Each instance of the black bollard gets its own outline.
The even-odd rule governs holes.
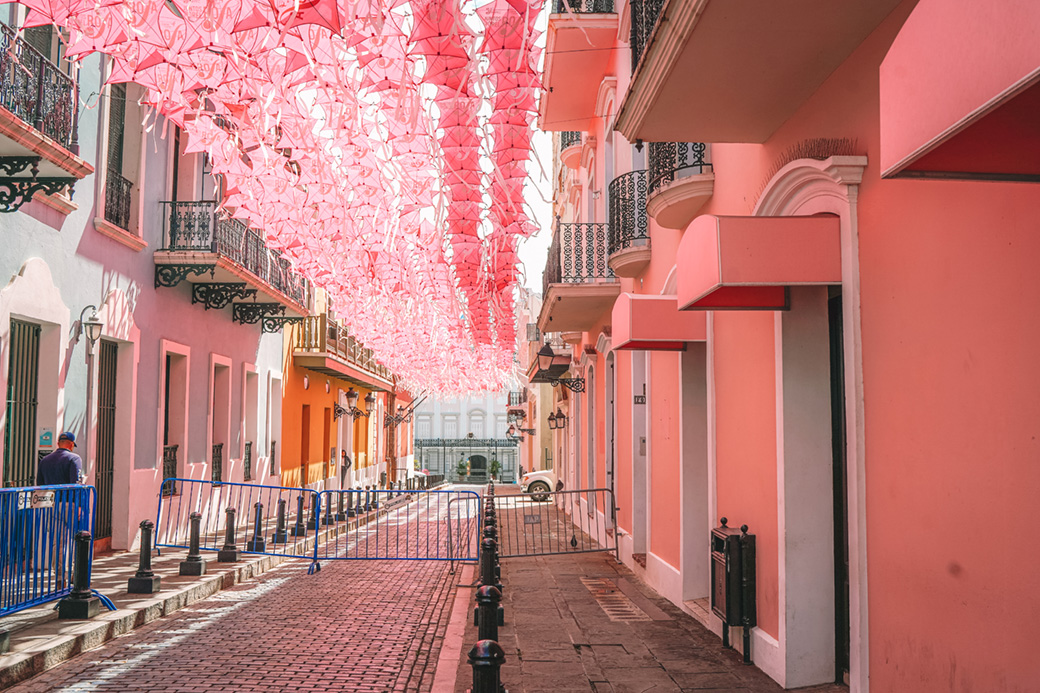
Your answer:
[[[358,508],[358,503],[355,502],[355,492],[351,489],[347,494],[347,513],[348,517],[356,517],[359,511]]]
[[[80,531],[75,534],[74,541],[74,555],[73,582],[72,589],[69,595],[59,601],[58,608],[58,618],[63,619],[90,619],[99,613],[101,604],[100,599],[92,593],[90,586],[91,548],[92,538],[88,531]]]
[[[493,640],[479,640],[468,653],[468,660],[471,665],[473,673],[473,686],[470,693],[501,693],[500,674],[500,668],[505,660],[505,653],[499,644]]]
[[[356,507],[355,512],[358,517],[364,512],[363,499],[363,493],[362,489],[359,485],[356,490]]]
[[[135,594],[152,594],[160,590],[161,578],[152,571],[151,561],[152,539],[154,524],[149,520],[145,520],[140,523],[141,539],[139,566],[135,575],[128,580],[128,593]]]
[[[235,536],[235,520],[236,512],[234,507],[228,507],[226,510],[225,545],[218,552],[218,562],[237,562],[239,559],[239,553],[236,545]]]
[[[379,499],[379,489],[377,485],[372,485],[372,499],[371,506],[373,510],[378,510],[380,506]]]
[[[190,527],[189,550],[188,554],[185,560],[180,563],[179,574],[182,576],[200,576],[206,573],[206,563],[202,557],[199,547],[200,541],[200,524],[202,516],[197,512],[192,512],[189,516]]]
[[[481,542],[478,583],[482,587],[487,586],[496,588],[501,596],[503,588],[497,577],[497,573],[495,569],[497,558],[497,541],[490,538],[484,538]],[[499,603],[498,610],[498,619],[499,625],[504,625],[504,607]],[[478,607],[474,607],[473,617],[474,625],[479,625]]]
[[[297,510],[295,523],[291,533],[293,537],[306,536],[307,532],[304,516],[304,499],[301,493],[297,498]]]
[[[366,485],[365,490],[364,506],[364,510],[367,512],[372,509],[371,502],[371,487]]]
[[[344,500],[347,492],[343,490],[338,490],[336,521],[341,522],[346,521],[350,515],[350,514],[345,506]]]
[[[255,510],[254,521],[254,528],[252,537],[246,544],[246,551],[262,553],[266,551],[266,544],[263,533],[263,507],[262,503],[258,502],[254,505]]]
[[[306,526],[310,530],[317,530],[319,526],[319,519],[317,513],[317,507],[316,496],[310,496],[310,516]]]
[[[498,640],[498,606],[501,601],[501,592],[493,586],[483,586],[477,589],[476,595],[478,618],[477,617],[478,638],[482,640]]]
[[[330,500],[326,504],[325,510],[324,514],[322,518],[322,525],[327,526],[335,524],[336,520],[332,512],[331,496],[325,496]]]
[[[286,543],[288,539],[288,534],[286,525],[287,521],[286,508],[287,504],[285,499],[280,498],[278,502],[277,518],[276,523],[276,530],[272,537],[273,544]]]

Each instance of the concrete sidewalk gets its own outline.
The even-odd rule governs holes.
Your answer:
[[[501,671],[502,684],[512,693],[583,691],[626,693],[648,691],[697,691],[701,693],[777,693],[784,690],[755,666],[744,665],[738,652],[722,648],[721,640],[689,615],[652,591],[608,552],[508,559],[501,561],[506,625],[499,628],[499,641],[508,657]],[[473,590],[459,590],[459,600],[468,592],[467,621],[459,655],[454,690],[461,693],[472,686],[472,670],[465,655],[478,638],[472,622]],[[803,689],[815,693],[848,693],[844,686],[829,685]]]

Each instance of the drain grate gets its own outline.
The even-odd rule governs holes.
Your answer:
[[[591,578],[581,577],[582,582],[603,610],[612,621],[627,622],[652,621],[650,617],[624,594],[620,591],[615,583],[608,578]]]

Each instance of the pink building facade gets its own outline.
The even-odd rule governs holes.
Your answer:
[[[1040,411],[1031,335],[1038,333],[1040,180],[1036,124],[1040,109],[1040,6],[1024,0],[986,7],[963,0],[887,1],[857,4],[639,0],[616,6],[597,0],[550,16],[542,126],[557,132],[554,203],[557,220],[538,321],[542,334],[560,343],[554,375],[584,379],[584,393],[556,387],[551,409],[567,412],[567,427],[552,433],[557,473],[569,488],[613,488],[622,559],[654,588],[720,633],[722,623],[711,611],[710,531],[723,518],[755,535],[757,624],[749,633],[753,662],[787,689],[842,680],[854,691],[1024,691],[1036,688],[1040,673],[1028,645],[1038,633],[1035,561],[1018,537],[1036,532]]]

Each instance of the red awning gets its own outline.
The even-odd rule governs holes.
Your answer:
[[[779,311],[788,307],[785,286],[841,284],[840,238],[839,219],[833,216],[791,217],[725,217],[703,215],[694,220],[683,236],[677,255],[677,303],[680,310],[766,309]]]
[[[1037,39],[1037,28],[1040,24],[1040,3],[1035,0],[1003,0],[994,3],[975,0],[920,0],[896,37],[880,67],[881,169],[885,177],[932,177],[1040,181],[1040,158],[1023,153],[1040,151],[1040,130],[1035,125],[1040,105],[1040,43]]]
[[[612,343],[615,350],[645,350],[672,351],[684,349],[686,342],[706,340],[706,316],[702,313],[687,313],[679,312],[675,295],[641,295],[621,293],[612,309]]]

